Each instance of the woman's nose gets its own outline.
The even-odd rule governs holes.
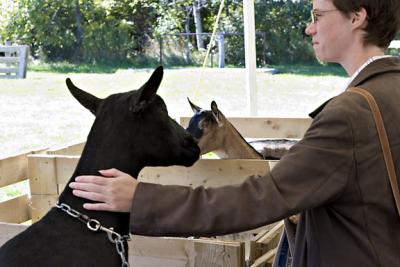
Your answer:
[[[307,35],[311,36],[315,34],[315,24],[311,22],[310,22],[306,28],[305,31],[306,35]]]

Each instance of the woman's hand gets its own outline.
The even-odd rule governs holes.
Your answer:
[[[99,203],[85,203],[83,207],[89,210],[109,211],[120,212],[129,212],[131,208],[134,195],[139,182],[131,176],[116,169],[100,170],[101,176],[78,176],[75,178],[75,182],[70,183],[69,187],[73,189],[73,194],[76,196],[98,202]]]

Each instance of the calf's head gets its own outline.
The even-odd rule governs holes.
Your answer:
[[[199,157],[199,149],[194,139],[177,123],[169,117],[166,105],[161,97],[156,94],[163,76],[163,67],[158,67],[147,82],[140,89],[122,93],[114,94],[102,99],[96,97],[76,87],[69,78],[65,81],[73,96],[96,116],[95,120],[87,140],[88,152],[93,159],[109,158],[105,165],[114,165],[105,167],[118,167],[118,162],[124,161],[141,168],[145,166],[161,166],[178,165],[191,166]]]
[[[201,108],[194,104],[188,99],[188,101],[192,109],[194,114],[191,118],[188,126],[186,130],[193,135],[194,138],[198,141],[198,145],[200,149],[202,155],[211,151],[218,150],[223,144],[226,134],[227,119],[219,109],[215,101],[211,101],[211,110],[205,110]]]

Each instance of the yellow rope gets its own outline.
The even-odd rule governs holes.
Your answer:
[[[197,99],[200,85],[202,81],[205,67],[206,67],[207,61],[213,44],[215,40],[216,31],[218,27],[219,20],[223,9],[225,0],[221,0],[221,2],[217,16],[214,25],[213,30],[208,47],[203,63],[199,77],[197,84],[195,86],[195,90],[194,90],[192,99],[195,100]]]

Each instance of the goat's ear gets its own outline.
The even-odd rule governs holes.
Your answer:
[[[211,107],[212,113],[218,124],[219,126],[222,122],[221,117],[222,119],[222,114],[218,108],[218,107],[215,101],[212,101],[211,103]]]
[[[160,66],[155,69],[151,76],[144,86],[140,89],[140,93],[138,101],[139,103],[143,101],[149,101],[155,96],[160,85],[163,77],[163,68],[164,67]]]
[[[187,96],[187,99],[190,105],[192,110],[195,114],[201,111],[203,109],[199,107],[191,102],[189,98]]]
[[[139,112],[143,110],[146,106],[146,104],[154,98],[156,94],[160,84],[163,77],[163,68],[164,67],[160,66],[155,69],[148,81],[138,90],[138,96],[133,99],[135,100],[130,103],[130,111],[135,112]]]
[[[86,108],[92,113],[95,115],[98,107],[101,101],[101,99],[94,96],[82,90],[75,86],[69,78],[66,79],[66,84],[69,90],[74,97],[74,98],[78,100],[78,102]]]

